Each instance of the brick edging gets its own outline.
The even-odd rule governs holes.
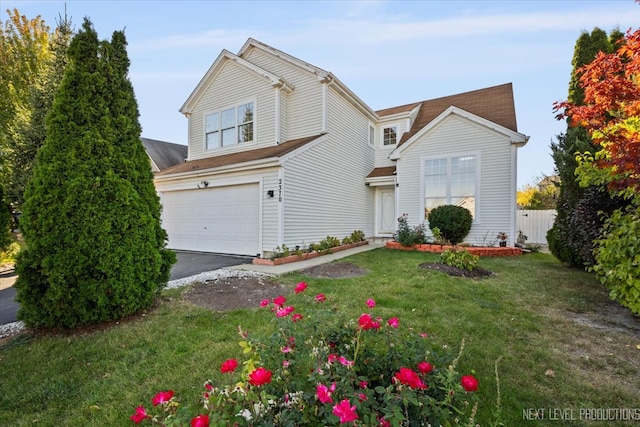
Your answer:
[[[434,244],[424,244],[409,246],[404,246],[395,241],[389,241],[385,244],[387,248],[392,249],[410,251],[416,251],[434,253],[441,253],[446,250],[451,249],[455,247],[464,249],[475,255],[487,257],[493,257],[516,256],[522,255],[522,249],[515,247],[485,247],[463,246],[440,245]]]

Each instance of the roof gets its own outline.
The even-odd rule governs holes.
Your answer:
[[[401,145],[450,107],[453,106],[500,125],[517,133],[517,127],[512,85],[511,83],[500,85],[449,96],[424,101],[381,110],[375,112],[381,117],[401,113],[407,113],[421,104],[420,109],[410,130],[403,135],[399,143]]]
[[[184,162],[188,154],[188,147],[185,145],[178,144],[162,141],[146,138],[141,138],[142,143],[148,155],[157,168],[161,171],[180,163]]]
[[[366,178],[372,178],[387,177],[396,175],[396,166],[391,166],[389,167],[382,167],[374,168],[369,174]]]
[[[255,161],[281,157],[319,138],[325,133],[286,141],[278,145],[233,153],[184,162],[161,172],[156,176],[162,176],[199,170],[203,170]]]

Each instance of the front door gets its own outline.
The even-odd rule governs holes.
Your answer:
[[[395,210],[395,191],[392,187],[391,189],[380,189],[378,196],[378,219],[379,217],[378,226],[378,233],[382,235],[395,233],[396,227],[396,220],[397,218]]]

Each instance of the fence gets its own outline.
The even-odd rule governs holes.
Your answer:
[[[546,236],[547,232],[553,225],[556,214],[556,210],[517,210],[516,228],[516,232],[521,230],[524,235],[528,236],[527,243],[542,244],[547,245]]]

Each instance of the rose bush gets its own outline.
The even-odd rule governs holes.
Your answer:
[[[194,416],[185,405],[181,407],[172,390],[159,393],[152,399],[153,407],[137,406],[130,418],[135,424],[152,423],[161,425],[222,426],[256,426],[347,425],[364,426],[474,425],[478,380],[472,375],[459,376],[456,365],[464,347],[464,340],[456,357],[444,346],[437,346],[427,335],[406,327],[396,316],[386,320],[372,312],[377,305],[372,298],[361,303],[365,312],[356,320],[344,317],[335,298],[325,294],[307,295],[307,283],[299,283],[291,297],[280,296],[271,301],[262,301],[260,307],[272,311],[273,333],[269,336],[252,336],[239,328],[244,361],[229,359],[221,363],[219,371],[229,375],[229,384],[221,385],[208,380],[204,385],[200,413]]]

